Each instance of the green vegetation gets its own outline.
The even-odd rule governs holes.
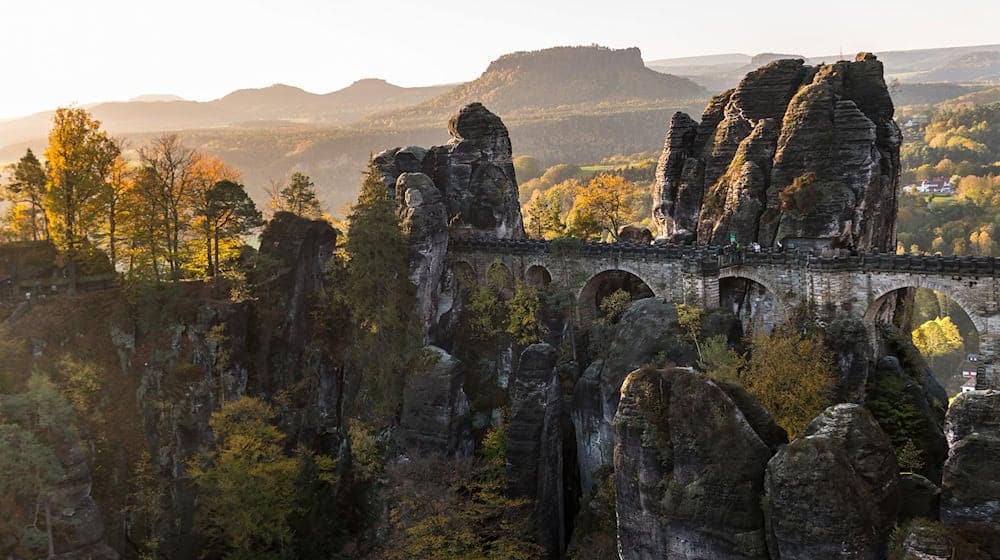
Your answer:
[[[348,361],[361,372],[365,382],[366,398],[376,416],[386,420],[394,417],[400,407],[404,382],[402,367],[412,343],[410,336],[415,299],[414,287],[409,279],[409,249],[403,236],[394,203],[389,197],[374,165],[370,164],[356,204],[352,208],[345,251],[348,259],[341,294],[333,296],[341,299],[350,319],[350,342],[347,347]]]
[[[327,457],[315,455],[299,450],[293,455],[287,455],[283,449],[284,436],[270,421],[276,415],[271,407],[258,399],[244,397],[238,400],[226,403],[213,415],[209,423],[217,444],[189,464],[189,472],[199,490],[197,518],[200,533],[207,541],[206,550],[221,554],[230,559],[289,558],[287,550],[295,537],[292,522],[293,516],[305,508],[299,497],[307,498],[307,503],[315,502],[315,495],[300,496],[297,487],[298,479],[304,478],[319,484],[333,484],[335,463]]]
[[[73,410],[53,382],[43,375],[36,373],[31,376],[26,392],[5,397],[0,403],[0,449],[5,450],[0,455],[0,503],[5,514],[0,517],[0,551],[4,556],[39,557],[47,553],[50,558],[54,556],[55,534],[62,530],[56,516],[66,498],[57,491],[60,483],[66,477],[65,466],[57,456],[57,451],[73,444],[76,436],[73,426]]]
[[[304,217],[315,219],[321,218],[323,213],[315,186],[310,177],[296,170],[291,176],[287,185],[276,185],[270,193],[270,208],[272,212],[285,211]]]

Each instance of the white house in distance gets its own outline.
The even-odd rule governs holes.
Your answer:
[[[978,354],[971,353],[967,355],[966,359],[961,366],[961,373],[965,381],[961,387],[961,392],[968,392],[976,390],[977,369],[978,367],[979,358]]]
[[[956,192],[949,178],[941,176],[925,180],[918,184],[911,184],[903,187],[903,192],[916,192],[922,194],[929,194],[952,195]]]

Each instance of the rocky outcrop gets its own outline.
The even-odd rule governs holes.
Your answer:
[[[458,285],[445,264],[449,235],[483,235],[500,238],[524,238],[524,232],[509,134],[501,119],[478,102],[463,107],[449,119],[448,127],[451,139],[447,144],[427,149],[413,146],[386,150],[374,156],[373,162],[390,196],[395,198],[403,229],[411,249],[410,277],[417,289],[417,311],[424,342],[450,348],[453,323],[459,302]]]
[[[777,60],[748,74],[735,89],[712,99],[698,124],[681,112],[672,117],[653,187],[653,215],[659,239],[707,244],[727,244],[731,233],[744,245],[755,241],[771,247],[787,238],[829,239],[835,246],[888,251],[894,248],[901,135],[892,118],[894,109],[883,77],[882,64],[871,54],[861,53],[855,61],[810,67],[801,60]]]
[[[577,452],[583,491],[588,494],[594,487],[593,473],[600,467],[611,463],[614,447],[614,433],[612,425],[618,405],[622,383],[630,372],[653,361],[658,354],[674,363],[694,363],[693,349],[678,332],[676,305],[652,298],[635,301],[621,318],[610,335],[610,344],[604,356],[598,358],[589,365],[574,387],[572,417],[576,433]]]
[[[768,547],[772,558],[784,560],[814,560],[852,558],[876,560],[884,557],[887,536],[894,525],[898,508],[898,471],[893,450],[888,438],[865,408],[855,404],[840,404],[827,409],[810,424],[802,435],[776,454],[768,463],[765,480],[766,493],[764,506],[768,521]]]
[[[253,346],[256,375],[253,380],[256,390],[270,392],[279,387],[287,386],[302,375],[312,357],[309,353],[309,342],[314,332],[311,314],[316,296],[323,285],[325,266],[336,247],[337,232],[327,221],[311,220],[286,212],[277,212],[261,234],[260,253],[263,263],[254,273],[260,304],[256,310],[259,323],[256,330],[257,335]],[[328,371],[334,367],[328,361],[319,368]]]
[[[469,401],[463,389],[464,376],[460,362],[439,347],[427,346],[418,352],[408,363],[402,410],[399,423],[402,444],[408,452],[416,454],[434,454],[465,457],[472,454],[472,444]]]
[[[397,178],[395,186],[404,235],[410,248],[410,279],[416,288],[417,319],[422,327],[424,342],[428,342],[431,327],[438,319],[439,304],[442,298],[441,283],[446,264],[445,259],[448,246],[448,223],[447,212],[441,193],[428,176],[418,172],[404,172]]]
[[[561,413],[561,388],[556,370],[557,352],[549,343],[529,345],[521,354],[518,367],[510,386],[510,416],[507,429],[506,474],[508,492],[511,497],[530,499],[533,504],[535,526],[539,541],[553,558],[559,558],[565,543],[565,516],[564,512]]]
[[[518,189],[512,159],[512,147],[507,129],[499,117],[492,113],[479,103],[470,103],[452,116],[448,124],[451,140],[445,145],[432,147],[426,150],[414,147],[388,150],[375,156],[374,163],[379,170],[389,192],[398,197],[396,181],[402,173],[424,172],[442,195],[447,212],[447,222],[454,229],[501,238],[523,238],[524,232],[518,197]]]
[[[1000,521],[1000,479],[997,475],[998,458],[1000,454],[1000,390],[964,392],[956,398],[947,412],[946,429],[949,451],[942,482],[941,518],[944,523],[978,525],[990,527],[999,533]]]
[[[642,369],[630,374],[621,388],[621,400],[614,422],[616,440],[614,456],[619,548],[628,559],[766,559],[765,526],[761,503],[764,470],[772,454],[770,445],[762,439],[736,402],[707,377],[687,368],[673,368],[664,370]]]

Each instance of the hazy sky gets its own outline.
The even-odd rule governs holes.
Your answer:
[[[0,70],[0,119],[68,104],[125,99],[141,94],[170,93],[197,100],[213,99],[238,88],[287,83],[315,92],[330,92],[363,77],[380,77],[401,85],[426,85],[471,80],[481,73],[490,61],[503,53],[562,45],[599,44],[615,47],[640,46],[646,59],[733,52],[785,52],[809,56],[852,52],[1000,43],[1000,0],[840,0],[832,3],[809,0],[515,0],[446,2],[379,0],[22,0],[0,2]]]

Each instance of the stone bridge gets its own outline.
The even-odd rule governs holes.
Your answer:
[[[623,286],[632,293],[710,308],[729,303],[727,292],[752,286],[752,296],[768,303],[777,321],[805,302],[830,314],[844,314],[861,318],[873,333],[877,323],[891,319],[881,310],[907,288],[927,288],[939,291],[956,302],[968,314],[978,332],[982,359],[977,383],[980,388],[996,387],[999,381],[995,363],[1000,342],[1000,259],[989,257],[957,257],[880,253],[822,256],[806,252],[784,251],[738,252],[719,247],[683,245],[653,245],[629,243],[589,243],[570,240],[549,241],[476,238],[452,238],[448,251],[452,266],[482,279],[490,268],[499,266],[509,277],[537,287],[553,284],[570,291],[576,297],[577,320],[584,325],[598,315],[598,302],[611,291]]]

